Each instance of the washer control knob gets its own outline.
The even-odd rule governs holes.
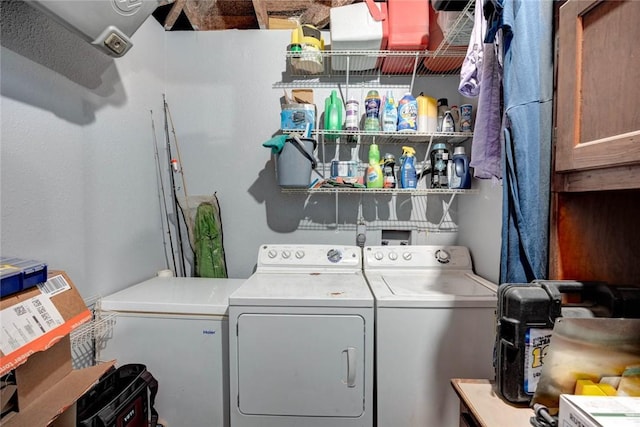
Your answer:
[[[304,251],[300,250],[296,251],[295,255],[297,259],[302,259],[305,255]]]
[[[388,254],[388,258],[393,261],[397,260],[398,256],[396,252],[391,252]]]
[[[384,254],[382,252],[378,251],[379,252],[375,252],[374,257],[375,259],[379,261],[383,259],[384,258]]]
[[[407,252],[403,253],[403,259],[407,261],[411,260],[412,259],[412,255],[411,252]]]
[[[327,258],[329,261],[333,263],[337,263],[341,261],[343,256],[340,250],[336,249],[330,249],[327,253]]]
[[[437,261],[442,264],[446,264],[450,262],[450,257],[451,259],[450,253],[445,250],[440,249],[436,251],[435,256]]]
[[[267,255],[268,257],[273,259],[274,258],[277,256],[277,251],[273,249],[269,249],[271,250],[268,250]]]
[[[282,252],[282,256],[284,259],[288,259],[291,255],[291,252],[288,250],[283,250]]]

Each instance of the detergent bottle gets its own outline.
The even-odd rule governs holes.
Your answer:
[[[430,154],[431,172],[432,177],[431,182],[431,188],[447,188],[448,186],[447,166],[450,159],[448,146],[443,142],[435,143]]]
[[[379,94],[376,90],[370,90],[367,94],[364,102],[365,112],[364,131],[380,131],[380,110],[381,100]]]
[[[395,155],[388,153],[386,153],[383,160],[384,188],[396,188],[395,163]]]
[[[359,111],[359,103],[352,95],[347,102],[346,106],[345,129],[349,131],[358,131],[359,129],[360,118]]]
[[[417,177],[415,165],[415,151],[412,147],[402,146],[403,151],[402,160],[400,171],[400,184],[401,188],[417,188]]]
[[[325,130],[330,131],[334,131],[336,133],[328,132],[325,138],[331,140],[335,140],[338,136],[338,134],[342,127],[343,117],[343,108],[342,103],[338,95],[336,90],[332,90],[330,97],[325,99],[324,126]]]
[[[366,188],[383,188],[384,180],[383,172],[380,163],[380,156],[379,149],[377,144],[371,144],[369,151],[369,164],[366,173]]]
[[[454,148],[454,153],[452,159],[452,167],[449,179],[449,187],[452,189],[471,189],[471,176],[469,168],[469,160],[465,153],[465,150],[463,146],[459,146]]]
[[[415,132],[417,128],[418,105],[415,97],[412,96],[408,91],[399,102],[398,105],[398,121],[397,130],[401,132]]]
[[[382,124],[382,130],[386,132],[395,132],[397,129],[398,114],[397,107],[395,100],[391,91],[387,91],[384,105],[383,109]]]

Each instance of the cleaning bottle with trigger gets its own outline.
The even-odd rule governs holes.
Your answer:
[[[341,99],[339,98],[336,90],[332,90],[330,97],[326,98],[325,102],[324,119],[324,128],[328,131],[336,131],[334,132],[327,132],[326,139],[331,140],[335,140],[338,136],[339,132],[342,128],[343,118],[343,107]]]
[[[378,145],[374,143],[370,145],[369,152],[369,165],[368,165],[365,178],[366,178],[366,188],[383,188],[384,182],[384,178],[382,169],[380,165],[380,155]]]
[[[412,147],[404,146],[402,148],[403,152],[402,157],[402,161],[400,171],[400,184],[401,188],[407,188],[409,189],[417,187],[417,177],[415,165],[415,151]]]

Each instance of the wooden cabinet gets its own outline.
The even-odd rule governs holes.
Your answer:
[[[640,99],[640,25],[640,1],[617,1],[570,0],[560,6],[556,21],[556,42],[555,149],[552,194],[549,277],[557,279],[602,280],[612,283],[640,283],[640,109],[637,104]]]
[[[622,1],[570,0],[560,7],[558,39],[556,116],[557,136],[555,163],[555,182],[557,191],[588,191],[604,189],[617,189],[640,188],[640,116],[638,83],[640,79],[640,3],[632,0]]]

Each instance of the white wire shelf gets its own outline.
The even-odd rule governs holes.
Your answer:
[[[458,225],[452,222],[444,223],[440,225],[431,223],[427,220],[423,219],[411,220],[401,220],[393,219],[391,220],[374,220],[366,221],[366,227],[367,231],[394,230],[417,230],[432,233],[452,233],[458,231]],[[325,231],[329,230],[350,231],[355,231],[359,228],[357,224],[341,223],[319,223],[311,219],[305,218],[298,225],[298,229],[303,230]]]
[[[479,190],[475,189],[410,189],[388,188],[377,189],[369,188],[330,187],[310,188],[293,188],[281,187],[281,192],[287,193],[327,194],[350,194],[373,195],[408,195],[413,196],[436,195],[475,194],[479,194]]]
[[[103,313],[100,318],[95,319],[82,325],[71,332],[70,337],[73,346],[79,346],[87,344],[91,344],[94,340],[100,340],[110,335],[112,331],[116,315],[115,313]]]
[[[317,67],[310,67],[306,65],[307,58],[300,57],[298,53],[286,52],[286,71],[282,76],[281,81],[274,83],[273,88],[293,88],[302,86],[310,88],[322,88],[335,87],[340,84],[353,88],[372,88],[403,87],[412,88],[416,77],[441,77],[458,75],[467,50],[460,49],[454,51],[446,50],[436,53],[428,51],[362,51],[354,50],[326,51],[314,52],[313,62]],[[372,61],[379,65],[375,68],[367,68],[366,64],[372,62],[371,58],[378,58]],[[332,63],[347,63],[338,70],[334,69]],[[406,79],[405,84],[399,84],[398,76]]]
[[[324,138],[324,144],[330,144],[338,142],[343,143],[358,140],[362,143],[376,143],[403,144],[408,142],[421,142],[428,143],[432,140],[435,142],[447,142],[451,144],[457,144],[463,142],[467,139],[473,137],[473,132],[437,132],[433,133],[427,132],[381,132],[334,130],[317,129],[311,132],[314,137],[325,136],[330,136],[340,138],[334,141]],[[298,129],[285,129],[281,131],[286,134],[303,133],[303,131]]]
[[[448,28],[443,28],[443,40],[435,50],[400,51],[396,50],[337,50],[286,52],[286,70],[281,81],[274,84],[276,88],[294,87],[304,83],[308,87],[322,87],[333,86],[341,82],[350,86],[373,87],[384,87],[386,78],[401,76],[409,76],[413,78],[420,76],[450,76],[459,74],[467,49],[473,27],[475,3],[470,0]],[[413,80],[409,86],[413,87]],[[395,84],[387,82],[390,86]]]

